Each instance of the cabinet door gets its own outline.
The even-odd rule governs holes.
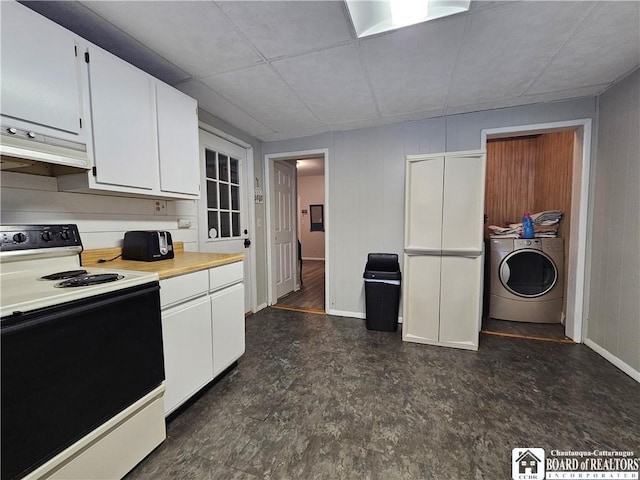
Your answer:
[[[442,219],[442,202],[444,162],[444,156],[436,156],[421,158],[410,158],[407,163],[406,182],[405,217],[405,250],[426,250],[433,251],[441,249]]]
[[[402,330],[402,336],[404,341],[423,343],[437,343],[439,338],[440,298],[440,279],[441,257],[436,255],[409,255],[405,254],[404,259],[403,321]]]
[[[159,156],[160,166],[160,190],[167,192],[189,194],[195,197],[199,196],[200,188],[199,142],[198,135],[197,102],[193,99],[173,88],[162,83],[157,83],[156,88]]]
[[[2,72],[1,91],[1,112],[4,116],[78,135],[80,131],[80,120],[82,116],[79,76],[82,62],[76,55],[76,45],[74,36],[68,31],[16,2],[2,2],[1,28],[2,41],[0,67]],[[2,123],[11,121],[5,119]]]
[[[442,248],[444,252],[460,250],[473,250],[478,252],[482,249],[483,239],[484,196],[485,180],[485,154],[459,155],[446,155],[444,172],[442,216]]]
[[[166,391],[164,396],[165,408],[165,415],[171,412],[209,382],[213,379],[211,307],[209,297],[204,297],[178,307],[164,311],[162,317],[164,355],[166,382]]]
[[[476,257],[442,257],[440,308],[440,326],[439,341],[448,346],[477,350],[481,312],[482,282],[482,274],[483,256]]]
[[[245,352],[245,328],[244,305],[244,285],[241,283],[222,290],[211,295],[211,304],[213,323],[213,356],[214,376],[220,373],[240,357]]]
[[[155,90],[150,76],[116,57],[96,47],[90,47],[89,73],[93,128],[96,179],[98,183],[148,189],[158,189],[158,163]]]

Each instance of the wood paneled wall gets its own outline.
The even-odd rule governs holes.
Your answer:
[[[487,225],[505,226],[507,224],[520,222],[524,212],[534,213],[546,210],[562,210],[564,215],[560,228],[560,235],[568,243],[571,202],[574,131],[564,131],[533,136],[491,140],[487,141],[487,168],[485,202],[485,212],[488,217]],[[487,238],[489,232],[485,230]]]
[[[556,209],[563,210],[564,214],[559,230],[559,236],[565,238],[566,248],[568,246],[571,206],[573,162],[574,136],[573,130],[541,135],[538,140],[538,158],[535,165],[534,200],[534,212]]]

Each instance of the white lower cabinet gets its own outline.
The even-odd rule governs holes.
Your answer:
[[[170,413],[214,378],[213,371],[212,329],[210,299],[206,296],[169,309],[163,312],[162,319],[166,383],[165,402],[165,414]]]
[[[233,363],[245,352],[243,261],[187,274],[160,281],[166,383],[165,404],[165,415],[170,414]]]

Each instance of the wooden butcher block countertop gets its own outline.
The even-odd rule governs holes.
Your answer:
[[[98,264],[98,259],[110,259],[120,255],[123,250],[119,247],[83,251],[81,257],[83,266],[88,267],[109,268],[157,273],[161,280],[197,271],[225,265],[244,260],[244,254],[205,253],[199,252],[185,252],[183,242],[174,242],[174,258],[172,259],[149,262],[118,259]]]

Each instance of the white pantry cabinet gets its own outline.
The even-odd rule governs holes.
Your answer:
[[[165,405],[165,415],[169,415],[198,391],[236,361],[245,352],[243,261],[186,274],[160,281],[166,382]]]
[[[0,5],[0,22],[1,44],[0,67],[2,78],[0,85],[1,109],[3,132],[12,127],[35,136],[24,140],[32,144],[36,135],[76,144],[85,144],[89,142],[91,133],[84,61],[80,46],[80,38],[22,5],[16,2],[2,1]],[[19,138],[21,134],[3,135],[3,140],[10,141]]]
[[[483,249],[483,219],[485,168],[485,152],[472,151],[408,156],[406,174],[403,316],[402,336],[405,341],[473,350],[477,350],[481,316]]]

